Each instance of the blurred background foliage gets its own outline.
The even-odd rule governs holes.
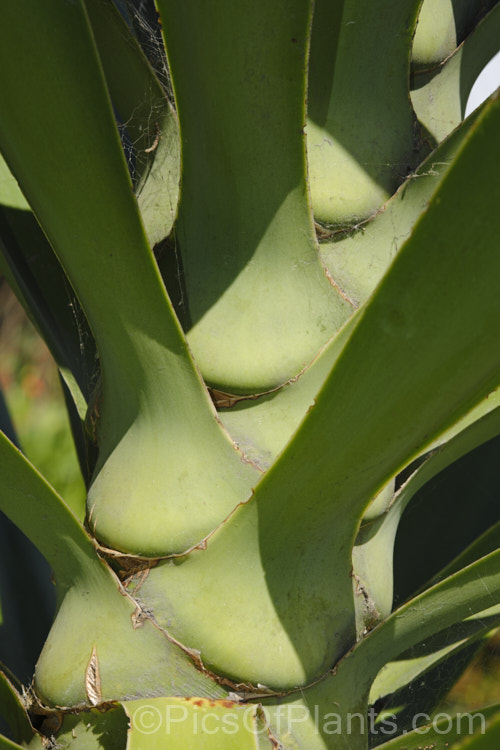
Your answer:
[[[500,702],[500,630],[497,630],[480,649],[461,677],[438,707],[435,713],[444,712],[451,714],[473,710],[485,705]]]
[[[85,496],[85,489],[79,468],[57,370],[48,349],[26,316],[24,311],[5,281],[0,278],[0,385],[22,450],[33,463],[63,497],[69,501],[74,499],[76,505]]]

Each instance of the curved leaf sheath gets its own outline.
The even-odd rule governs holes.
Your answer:
[[[412,102],[419,119],[439,143],[463,120],[469,95],[476,78],[484,67],[500,49],[500,5],[496,4],[458,48],[435,70],[414,74],[411,96]]]
[[[381,487],[428,444],[498,385],[500,368],[497,333],[500,322],[500,300],[495,291],[500,262],[495,241],[495,207],[500,199],[499,184],[494,175],[480,176],[476,165],[499,157],[500,99],[486,106],[449,172],[373,297],[360,314],[330,374],[292,441],[260,482],[251,501],[239,509],[209,541],[207,550],[193,553],[176,564],[165,563],[152,570],[140,594],[181,641],[198,648],[210,666],[239,680],[258,681],[280,690],[309,682],[335,663],[354,641],[354,607],[351,574],[351,552],[359,522],[370,500]],[[235,633],[232,649],[219,641],[218,632]],[[463,219],[460,227],[452,220],[458,210]],[[200,609],[210,612],[210,618],[199,618]],[[390,382],[391,399],[384,398]]]
[[[318,0],[315,9],[319,21],[313,25],[311,44],[311,79],[309,95],[307,138],[310,189],[315,218],[328,224],[355,224],[374,213],[396,189],[419,160],[425,146],[409,100],[408,77],[411,41],[421,0],[384,0],[374,3],[369,0],[346,0],[342,3],[331,3],[326,0]]]
[[[5,111],[0,127],[0,145],[70,279],[83,306],[98,345],[103,377],[102,407],[98,409],[99,465],[87,501],[96,535],[109,546],[149,555],[181,551],[199,542],[248,494],[258,472],[244,462],[218,423],[212,405],[191,358],[147,244],[86,15],[81,2],[67,3],[51,0],[43,4],[31,0],[21,7],[9,0],[0,10],[0,92]],[[30,49],[30,56],[20,60],[14,81],[8,71],[14,41]],[[52,180],[54,163],[59,165],[58,180]],[[18,94],[20,86],[27,94],[20,100]]]
[[[204,378],[212,385],[228,393],[263,393],[298,375],[348,316],[352,308],[329,283],[319,260],[307,192],[304,125],[306,62],[311,6],[309,0],[219,0],[212,2],[159,0],[159,6],[178,110],[182,143],[182,177],[179,213],[175,228],[175,238],[187,293],[185,317],[190,317],[188,341]]]

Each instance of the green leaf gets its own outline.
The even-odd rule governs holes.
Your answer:
[[[23,683],[27,683],[32,677],[37,659],[50,627],[53,618],[55,606],[55,592],[49,566],[35,547],[4,514],[0,512],[0,597],[1,613],[0,636],[0,659]],[[1,492],[5,492],[4,485]]]
[[[15,431],[5,399],[1,387],[0,389],[0,429],[13,443],[18,444],[18,440]]]
[[[24,535],[4,514],[0,511],[0,661],[7,665],[22,681],[29,681],[33,673],[37,657],[45,639],[52,619],[55,602],[55,594],[49,566],[38,551]],[[0,389],[0,430],[7,435],[10,440],[16,443],[16,436],[3,395]]]
[[[66,3],[50,0],[42,5],[36,0],[29,0],[22,7],[10,0],[0,10],[0,92],[5,112],[0,125],[0,146],[71,281],[82,304],[98,346],[103,380],[102,406],[98,401],[99,462],[88,498],[88,512],[92,514],[92,529],[106,545],[151,556],[180,552],[202,541],[240,501],[246,500],[259,473],[243,459],[220,426],[207,393],[192,360],[145,237],[90,28],[81,2]],[[18,61],[15,80],[9,74],[9,61],[20,45],[30,49],[30,56]],[[54,163],[59,165],[58,180],[52,180]]]
[[[349,732],[349,747],[356,750],[366,747],[367,722],[371,722],[367,711],[370,686],[382,666],[416,644],[425,641],[432,634],[442,631],[472,613],[476,613],[480,621],[482,610],[498,597],[500,590],[500,550],[431,589],[397,610],[392,615],[353,647],[324,678],[302,691],[299,700],[295,694],[281,700],[302,705],[306,712],[298,729],[300,734],[306,731],[320,733],[324,744],[319,747],[336,748],[336,735],[346,732],[350,719],[354,728]],[[418,737],[418,742],[433,742],[441,735],[447,735],[437,747],[444,749],[455,737],[464,735],[463,723],[447,721],[445,731],[435,722],[429,729],[422,727],[420,732],[407,733],[386,743],[383,748],[422,748],[421,744],[408,744]],[[388,716],[384,731],[378,723],[378,734],[393,735],[399,731],[397,717]],[[474,732],[483,720],[483,715],[490,716],[498,711],[497,707],[479,712],[469,725],[470,715],[465,715],[468,727],[473,725]],[[414,720],[420,722],[426,717],[418,716]]]
[[[473,31],[474,27],[487,12],[496,4],[498,0],[480,0],[472,3],[467,0],[424,0],[420,12],[412,49],[412,68],[417,70],[423,68],[435,67],[451,55],[459,44]]]
[[[7,721],[13,737],[16,742],[25,743],[29,741],[33,734],[33,729],[27,713],[20,696],[9,676],[4,671],[0,671],[0,716],[4,717]]]
[[[94,547],[79,521],[45,480],[14,445],[0,432],[0,508],[20,530],[33,542],[48,561],[53,569],[56,579],[63,588],[69,587],[79,570],[78,554],[75,559],[75,549],[80,550],[80,554],[93,555]]]
[[[136,696],[160,694],[166,690],[178,692],[193,690],[201,695],[216,696],[224,695],[225,691],[197,669],[188,655],[156,628],[147,617],[143,618],[135,603],[126,596],[117,578],[97,555],[93,544],[77,519],[46,482],[8,440],[0,433],[0,507],[39,548],[53,568],[58,592],[58,609],[56,618],[37,663],[35,685],[40,696],[50,705],[69,706],[90,703],[90,698],[86,690],[86,677],[95,647],[99,664],[103,701]]]
[[[498,715],[500,707],[496,705],[487,707],[452,717],[439,718],[439,714],[435,717],[433,722],[422,726],[400,737],[395,738],[379,746],[380,750],[422,750],[422,747],[432,746],[432,750],[448,750],[457,746],[450,744],[459,739],[480,732],[487,726],[486,722],[491,722],[492,727],[498,727]]]
[[[352,552],[353,583],[356,612],[356,629],[358,637],[363,636],[392,611],[393,599],[393,546],[400,515],[391,508],[389,512],[381,514],[375,521],[366,521],[366,513],[356,537]],[[386,505],[390,503],[395,483],[391,482],[383,493],[378,496],[368,509],[367,515],[384,499]]]
[[[329,676],[326,680],[329,686],[336,685],[335,694],[330,692],[325,699],[322,690],[325,680],[308,689],[279,698],[262,700],[264,714],[272,735],[282,741],[286,749],[335,750],[348,744],[349,750],[366,750],[369,730],[366,719],[366,702],[362,692],[351,689],[352,685],[348,681],[340,683]]]
[[[158,1],[180,123],[182,143],[182,175],[179,213],[175,228],[175,250],[178,254],[181,278],[186,290],[183,318],[188,331],[188,341],[205,381],[228,394],[264,393],[283,384],[302,371],[351,312],[351,307],[329,283],[319,260],[307,190],[304,128],[305,114],[306,59],[311,7],[309,0],[270,3],[265,0],[207,3]]]
[[[183,750],[187,748],[209,750],[270,750],[275,746],[266,735],[265,726],[261,726],[259,706],[242,704],[226,700],[215,701],[194,697],[185,699],[177,698],[166,698],[128,702],[122,704],[131,721],[126,750],[153,750],[165,743],[167,737],[170,750]]]
[[[400,728],[410,729],[413,716],[422,711],[431,712],[439,701],[451,689],[489,634],[488,630],[498,625],[500,618],[500,607],[497,605],[432,636],[384,666],[378,674],[371,688],[369,699],[371,704],[375,703],[378,711],[397,713]]]
[[[23,750],[23,745],[18,744],[1,735],[0,736],[0,746],[1,750]]]
[[[480,434],[481,420],[428,458],[401,489],[396,501],[389,513],[400,517],[405,506],[411,501],[398,526],[394,558],[396,600],[400,602],[442,573],[442,569],[454,572],[462,559],[465,565],[473,561],[474,549],[479,556],[494,549],[497,532],[495,525],[498,520],[497,486],[498,477],[495,467],[500,445],[500,438],[493,439],[469,453],[476,445],[468,443],[470,438]],[[428,519],[430,513],[433,518],[433,529],[429,529],[424,519]],[[463,558],[460,553],[472,543],[472,548]],[[442,538],[443,527],[448,529],[447,538]],[[490,533],[483,540],[481,536],[491,527]],[[450,459],[460,459],[446,468]],[[426,554],[422,556],[421,549],[426,549]],[[440,535],[436,537],[436,530],[440,530]],[[420,561],[415,567],[415,559]]]
[[[83,419],[88,400],[92,391],[97,368],[95,344],[82,311],[68,280],[52,248],[37,222],[18,185],[1,155],[0,157],[0,266],[27,313],[47,345],[60,369],[67,377],[73,398]]]
[[[452,0],[424,0],[420,10],[412,48],[412,68],[427,67],[438,64],[450,55],[457,47],[457,37],[455,25],[454,10]]]
[[[398,479],[401,485],[394,495],[390,485],[373,501],[365,513],[353,549],[353,565],[359,632],[366,628],[371,629],[377,621],[391,611],[393,594],[392,582],[395,577],[396,599],[400,601],[423,584],[430,585],[429,578],[434,582],[498,547],[498,530],[495,526],[474,542],[467,554],[461,555],[442,572],[438,570],[498,518],[495,487],[497,476],[494,468],[500,440],[489,440],[500,432],[500,411],[497,406],[499,395],[498,389],[442,435],[418,464],[405,480]],[[413,498],[417,507],[404,511]],[[428,523],[429,513],[433,518],[432,529]],[[474,513],[470,513],[472,496],[474,500]],[[448,532],[443,539],[442,530],[445,525]]]
[[[354,224],[374,213],[397,188],[420,160],[425,146],[408,99],[408,76],[410,47],[420,4],[419,0],[384,0],[374,3],[369,0],[347,0],[335,4],[320,0],[315,5],[315,17],[311,42],[311,61],[308,106],[307,141],[310,187],[315,218],[328,224]]]
[[[498,385],[500,366],[497,332],[500,321],[500,299],[495,290],[500,261],[496,246],[496,207],[500,199],[500,187],[493,172],[477,167],[499,158],[500,99],[494,100],[483,110],[454,164],[368,304],[361,310],[328,378],[292,440],[255,489],[252,500],[238,509],[208,541],[207,549],[193,552],[179,564],[163,563],[152,570],[141,590],[141,596],[181,642],[199,648],[207,665],[234,678],[285,689],[312,681],[333,665],[354,642],[354,608],[351,573],[351,552],[360,520],[370,500],[391,478]],[[232,632],[238,648],[231,649],[217,637],[219,632]],[[232,598],[230,607],[221,605],[221,592],[245,592]],[[263,642],[261,632],[271,635]]]
[[[472,543],[443,569],[439,573],[430,583],[437,582],[461,569],[496,549],[500,548],[500,522],[498,522],[484,533]]]
[[[328,346],[323,349],[314,360],[299,376],[275,391],[255,399],[240,399],[228,409],[220,405],[228,402],[224,400],[224,393],[219,401],[216,392],[212,393],[219,411],[219,419],[247,458],[264,470],[268,469],[283,450],[313,404],[315,397],[341,351],[355,323],[355,316],[351,316]]]
[[[500,741],[500,717],[493,721],[492,721],[484,733],[478,734],[471,738],[468,738],[452,747],[456,750],[495,750],[498,748]]]
[[[494,486],[496,479],[494,468],[500,440],[486,442],[500,432],[500,410],[498,406],[500,393],[497,389],[441,436],[394,495],[390,491],[384,505],[382,496],[372,503],[365,513],[353,550],[353,566],[356,582],[355,590],[356,602],[368,611],[360,613],[363,626],[371,628],[382,615],[387,615],[392,609],[393,588],[392,581],[395,576],[396,597],[401,601],[402,591],[415,591],[415,580],[424,583],[451,557],[487,525],[497,518]],[[414,497],[418,505],[414,512],[410,506],[408,517],[403,514]],[[445,538],[437,538],[445,525],[449,532]],[[470,514],[471,497],[474,497],[475,515]],[[430,530],[428,522],[430,512],[434,520]],[[481,554],[491,551],[495,547],[491,546]],[[491,474],[491,481],[484,481]],[[426,548],[425,557],[420,553]],[[495,544],[493,535],[490,544]]]
[[[429,201],[437,190],[457,155],[469,136],[473,124],[480,114],[475,112],[462,126],[434,150],[408,178],[394,195],[373,218],[354,227],[354,231],[334,229],[319,246],[322,258],[335,283],[357,308],[367,300],[383,277],[398,252],[410,235],[416,222],[426,209]]]
[[[482,642],[481,637],[466,646],[465,642],[453,643],[438,650],[419,656],[399,659],[391,662],[384,666],[372,685],[369,698],[370,704],[375,704],[378,712],[389,713],[405,714],[405,729],[409,726],[413,714],[425,710],[430,711],[451,688],[477,651]]]
[[[140,608],[126,595],[119,581],[101,561],[81,560],[81,571],[73,586],[65,595],[38,661],[35,676],[35,689],[44,702],[50,705],[87,707],[120,699],[151,697],[162,695],[198,695],[212,698],[225,697],[228,691],[195,666],[190,655],[168,637],[164,630],[158,628]],[[92,693],[88,680],[94,668],[97,664],[100,675],[100,689]]]
[[[72,750],[125,750],[127,742],[128,726],[128,720],[125,712],[121,706],[116,705],[104,712],[93,709],[79,715],[63,715],[62,726],[56,730],[44,726],[46,733],[56,738],[57,744],[62,747],[66,747]],[[29,750],[43,750],[44,746],[37,735],[29,745]]]
[[[277,745],[271,743],[266,727],[261,718],[262,712],[259,706],[238,703],[230,700],[213,700],[195,696],[186,698],[164,697],[122,702],[107,709],[104,713],[92,709],[79,716],[65,715],[60,729],[52,734],[59,745],[77,750],[154,750],[167,745],[170,750],[269,750]],[[30,750],[38,750],[38,744],[35,739],[29,746]]]
[[[177,118],[164,90],[155,75],[135,38],[111,0],[85,0],[85,3],[110,95],[131,141],[134,184],[147,236],[151,246],[161,241],[170,233],[177,210],[180,174],[180,148]]]
[[[92,460],[88,437],[85,432],[83,422],[99,366],[94,340],[78,301],[60,264],[30,209],[15,179],[0,154],[0,268],[37,330],[44,340],[60,370],[71,420],[71,427],[83,477],[88,486],[94,463]]]
[[[95,441],[86,428],[87,408],[83,409],[85,403],[80,403],[80,409],[75,402],[73,395],[75,391],[70,373],[65,370],[60,373],[59,379],[67,411],[69,423],[83,480],[87,489],[89,487],[98,456],[98,449]],[[85,497],[83,493],[77,504],[72,498],[66,497],[67,502],[72,505],[72,509],[82,521],[85,515]]]
[[[496,4],[490,12],[478,25],[470,35],[437,70],[415,74],[412,86],[411,99],[418,118],[439,143],[463,120],[468,97],[478,75],[491,58],[499,51],[500,17],[500,5]]]
[[[462,570],[437,584],[397,609],[381,624],[361,641],[339,666],[339,669],[364,670],[362,679],[359,670],[357,676],[364,681],[371,681],[383,665],[434,634],[444,630],[452,625],[494,606],[494,616],[498,617],[498,602],[500,591],[500,549],[484,557]]]

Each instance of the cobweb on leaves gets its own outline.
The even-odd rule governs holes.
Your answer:
[[[164,46],[159,18],[153,0],[114,0],[115,5],[126,22],[132,34],[140,46],[165,94],[166,99],[174,106],[174,95]],[[115,115],[124,151],[133,181],[136,183],[139,175],[143,174],[148,152],[155,150],[160,136],[158,127],[164,105],[158,101],[157,91],[145,90],[141,102],[136,103],[138,108],[144,109],[144,104],[147,103],[148,114],[144,121],[143,130],[148,136],[147,140],[149,148],[145,148],[143,136],[139,141],[134,141],[129,128],[130,119],[123,119],[123,114],[115,110]]]
[[[158,15],[153,0],[129,0],[128,9],[131,27],[142,49],[171,102],[173,103],[173,94],[171,82]]]

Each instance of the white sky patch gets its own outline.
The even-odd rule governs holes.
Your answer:
[[[466,105],[465,116],[467,116],[473,111],[500,86],[500,52],[498,52],[484,68],[476,80],[472,88]]]

